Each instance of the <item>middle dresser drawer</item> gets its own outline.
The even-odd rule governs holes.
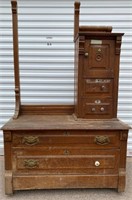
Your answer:
[[[72,130],[67,130],[57,131],[50,130],[46,131],[25,131],[13,132],[13,147],[34,147],[55,146],[77,146],[91,148],[101,148],[108,147],[106,148],[113,147],[119,147],[120,143],[119,134],[120,136],[119,131],[109,130],[92,131],[92,130],[86,131],[88,130],[82,130],[78,131]]]

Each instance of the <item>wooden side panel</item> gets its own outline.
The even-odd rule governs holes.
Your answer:
[[[11,195],[9,194],[13,194],[13,186],[12,179],[13,181],[12,174],[12,135],[10,131],[4,131],[4,150],[5,166],[5,193]]]
[[[5,163],[5,170],[12,170],[12,136],[11,131],[4,131],[4,149]]]
[[[78,70],[79,70],[78,66],[79,60],[78,61],[79,57],[79,38],[75,41],[74,54],[74,102],[75,110],[74,110],[77,115],[78,111],[78,100],[79,102],[78,95],[79,95],[78,92],[79,92],[78,87]]]
[[[84,58],[84,52],[85,40],[85,36],[81,36],[80,38],[79,36],[78,46],[79,44],[78,49],[78,61],[76,65],[75,64],[76,69],[75,71],[76,75],[75,80],[75,91],[76,89],[75,93],[76,95],[75,104],[76,102],[75,107],[75,113],[77,117],[80,117],[81,109],[81,101],[80,97],[82,96],[83,89],[82,91],[83,84],[82,79],[83,74]]]
[[[117,111],[118,99],[118,95],[119,79],[119,72],[120,66],[119,68],[120,62],[120,56],[121,48],[122,38],[121,36],[117,36],[115,40],[115,67],[114,72],[115,76],[114,83],[114,94],[117,94],[115,95],[114,96],[114,103],[113,107],[114,117],[117,117]]]
[[[119,175],[118,188],[118,192],[124,192],[126,183],[126,161],[127,149],[127,145],[128,131],[121,131],[120,136],[121,143],[120,147],[121,151],[120,156],[119,171]]]
[[[21,105],[21,114],[24,115],[60,115],[73,114],[74,112],[74,105]]]

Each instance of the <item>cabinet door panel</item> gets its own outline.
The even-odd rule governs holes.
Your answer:
[[[109,77],[113,77],[114,71],[114,41],[112,40],[100,40],[100,44],[96,44],[96,40],[93,41],[95,41],[94,43],[92,42],[93,40],[86,40],[85,44],[84,67],[84,77],[105,77],[105,76]]]

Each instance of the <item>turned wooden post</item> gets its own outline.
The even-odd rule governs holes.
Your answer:
[[[80,2],[76,1],[74,4],[74,41],[76,37],[78,32],[79,32],[79,20],[80,6]]]
[[[15,113],[13,117],[14,119],[18,118],[18,117],[20,113],[20,84],[19,67],[19,62],[18,45],[18,27],[17,10],[17,2],[16,0],[12,0],[11,2],[12,8],[12,18],[13,34],[13,43],[14,59],[14,68],[15,84],[15,105],[16,103],[15,108]]]

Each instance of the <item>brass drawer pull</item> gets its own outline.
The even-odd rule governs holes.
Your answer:
[[[30,146],[35,145],[39,143],[39,138],[36,136],[25,136],[24,138],[23,136],[22,142],[23,144],[30,145]]]
[[[39,166],[39,161],[37,160],[30,159],[28,160],[24,160],[24,166],[27,168],[35,168]]]
[[[110,140],[108,136],[96,136],[95,139],[95,143],[99,145],[106,145],[110,143]]]
[[[70,154],[69,150],[64,150],[64,155],[69,155]]]
[[[68,131],[64,131],[64,135],[66,136],[70,135],[70,132]]]
[[[95,165],[96,167],[100,166],[100,162],[99,161],[95,161]]]

